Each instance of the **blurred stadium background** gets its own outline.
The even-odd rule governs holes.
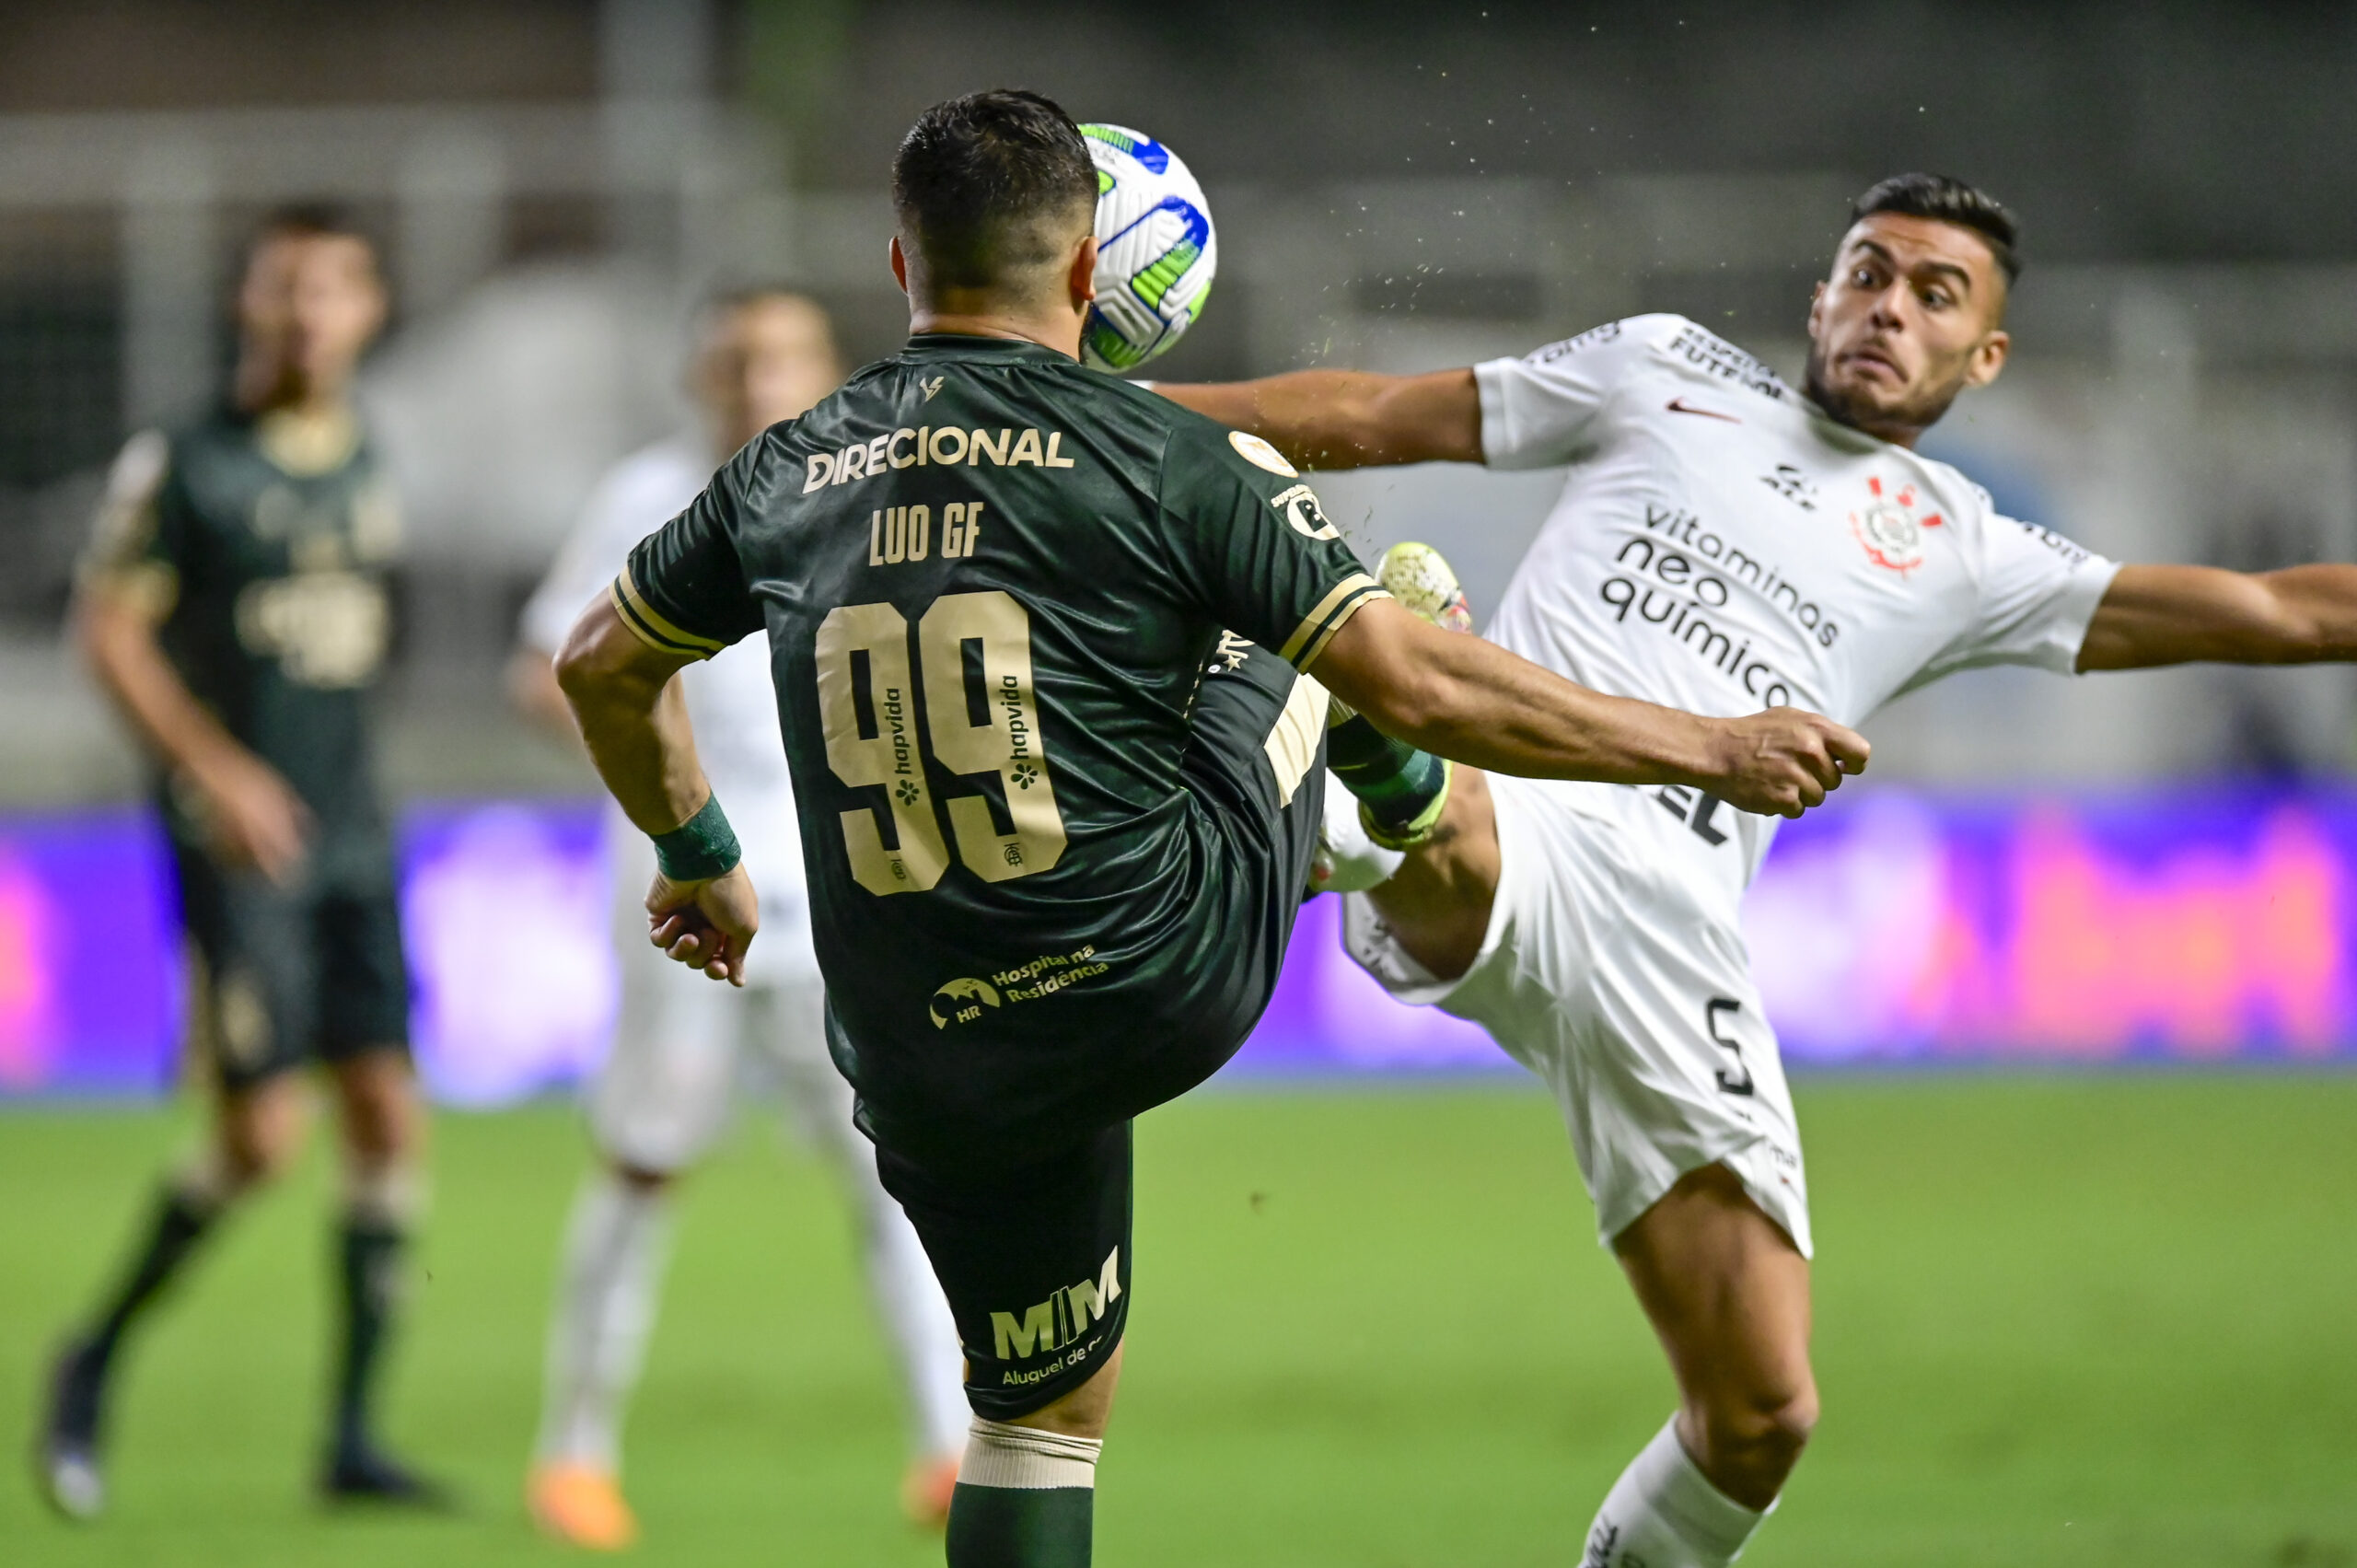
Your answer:
[[[226,290],[247,223],[288,198],[343,200],[383,238],[399,303],[366,389],[412,523],[384,764],[404,819],[421,1050],[447,1124],[435,1262],[401,1409],[474,1485],[475,1521],[329,1529],[298,1507],[288,1335],[314,1320],[309,1232],[281,1200],[190,1294],[127,1414],[120,1520],[86,1538],[45,1528],[23,1491],[0,1489],[0,1558],[38,1562],[499,1560],[531,1551],[514,1493],[558,1213],[578,1154],[559,1095],[601,1050],[613,989],[586,770],[507,713],[497,675],[521,601],[604,465],[689,418],[678,388],[689,313],[714,285],[783,281],[827,304],[854,363],[889,352],[905,322],[883,261],[888,151],[923,104],[981,85],[1026,84],[1170,141],[1202,178],[1222,231],[1223,273],[1204,318],[1156,375],[1226,378],[1322,361],[1417,369],[1523,350],[1621,313],[1675,308],[1796,370],[1803,308],[1852,193],[1907,167],[1962,173],[2013,203],[2029,237],[2006,379],[1962,405],[1934,443],[2001,501],[2109,554],[2258,568],[2357,552],[2357,11],[2328,6],[1929,5],[1224,4],[1151,8],[871,0],[100,0],[64,7],[0,0],[0,1423],[29,1414],[33,1365],[114,1239],[104,1229],[173,1138],[178,958],[138,761],[59,635],[69,578],[108,459],[128,431],[202,408],[228,357]],[[1907,699],[1876,722],[1874,777],[1782,842],[1752,907],[1755,953],[1796,1064],[1853,1071],[1801,1083],[1819,1167],[1828,1425],[1759,1562],[2357,1562],[2357,1363],[2346,1347],[2357,1102],[2357,675],[2329,668],[2064,680],[1982,671]],[[1143,1240],[1155,1290],[1103,1505],[1109,1562],[1562,1562],[1584,1508],[1668,1399],[1638,1319],[1596,1253],[1560,1131],[1478,1034],[1382,1003],[1334,953],[1329,910],[1311,910],[1282,1001],[1218,1096],[1149,1121]],[[892,1522],[889,1409],[839,1240],[812,1217],[813,1170],[755,1142],[714,1176],[663,1334],[634,1454],[656,1556],[807,1545],[812,1561],[923,1561]],[[1364,548],[1432,538],[1491,604],[1552,496],[1553,477],[1420,470],[1322,481],[1328,509]]]

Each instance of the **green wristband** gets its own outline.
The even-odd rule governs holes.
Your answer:
[[[688,820],[676,829],[652,837],[657,863],[663,876],[673,881],[702,881],[717,877],[735,868],[741,860],[740,845],[714,795]]]

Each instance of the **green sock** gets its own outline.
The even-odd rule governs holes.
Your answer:
[[[1436,806],[1446,798],[1451,773],[1445,760],[1386,735],[1364,715],[1353,714],[1329,727],[1327,767],[1363,805],[1371,830],[1379,834],[1400,835],[1414,833],[1428,815],[1437,818]]]
[[[1090,1568],[1093,1546],[1093,1489],[1085,1487],[1016,1488],[970,1485],[961,1481],[954,1490],[946,1541],[947,1568]]]
[[[168,1187],[159,1197],[145,1239],[129,1274],[121,1282],[87,1340],[87,1354],[100,1367],[105,1367],[132,1323],[175,1278],[209,1227],[215,1211]]]
[[[392,1326],[400,1293],[400,1270],[407,1238],[400,1228],[357,1216],[346,1218],[340,1236],[339,1278],[343,1299],[344,1332],[336,1386],[335,1434],[339,1451],[350,1452],[368,1445],[377,1372]]]

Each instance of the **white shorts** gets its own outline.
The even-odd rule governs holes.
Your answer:
[[[1813,1253],[1805,1168],[1788,1086],[1720,868],[1696,864],[1707,851],[1651,794],[1614,785],[1568,788],[1491,774],[1501,859],[1500,884],[1480,956],[1458,981],[1439,981],[1399,947],[1364,894],[1346,895],[1344,940],[1352,955],[1399,1001],[1433,1005],[1481,1025],[1506,1051],[1542,1078],[1559,1099],[1606,1244],[1657,1202],[1683,1174],[1716,1162],[1727,1166],[1805,1257]]]
[[[613,1046],[588,1095],[588,1118],[594,1141],[610,1159],[637,1169],[671,1175],[695,1163],[726,1130],[736,1094],[748,1079],[763,1079],[783,1088],[801,1134],[830,1154],[865,1153],[865,1141],[853,1124],[853,1090],[831,1062],[823,1033],[824,986],[806,955],[761,948],[769,931],[754,943],[749,983],[741,989],[707,977],[669,958],[648,942],[641,900],[654,868],[652,848],[641,834],[618,842],[615,933],[621,982],[621,1002]]]

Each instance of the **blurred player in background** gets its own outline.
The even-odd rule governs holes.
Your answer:
[[[1512,581],[1488,635],[1537,662],[1600,690],[1725,714],[1794,703],[1855,724],[1895,696],[1968,667],[2016,663],[2067,673],[2211,661],[2274,665],[2357,658],[2357,566],[2316,564],[2254,575],[2190,566],[2116,564],[2038,527],[2003,517],[1965,476],[1912,450],[1959,394],[1996,379],[2010,352],[2004,308],[2019,269],[2014,220],[1993,199],[1958,180],[1914,173],[1865,192],[1808,313],[1807,382],[1797,393],[1753,357],[1680,317],[1655,314],[1607,324],[1526,356],[1415,377],[1318,370],[1225,387],[1163,387],[1165,393],[1323,468],[1452,459],[1509,469],[1571,466],[1563,495]],[[1349,949],[1394,995],[1470,1017],[1550,1085],[1562,1106],[1598,1218],[1672,1361],[1682,1407],[1614,1485],[1588,1531],[1585,1568],[1713,1568],[1734,1561],[1779,1495],[1819,1414],[1809,1354],[1811,1239],[1805,1169],[1789,1091],[1741,936],[1736,909],[1776,826],[1707,792],[1483,779],[1469,771],[1437,834],[1404,856],[1359,842],[1339,851],[1336,886],[1356,879],[1345,918]],[[1428,550],[1400,546],[1424,576],[1428,608],[1451,602],[1454,576]]]
[[[1075,361],[1097,273],[1097,169],[1070,116],[1037,94],[988,91],[928,109],[895,156],[893,263],[911,301],[911,340],[798,420],[772,426],[737,454],[686,511],[635,548],[609,594],[585,610],[558,660],[561,679],[603,778],[656,851],[654,935],[681,961],[740,982],[759,916],[745,859],[704,771],[674,673],[757,634],[767,645],[803,830],[831,1051],[853,1081],[881,1176],[916,1226],[959,1324],[972,1421],[946,1541],[951,1568],[1084,1568],[1092,1555],[1094,1484],[1132,1298],[1132,1117],[1202,1082],[1234,1053],[1267,1005],[1308,873],[1324,790],[1329,691],[1409,742],[1520,772],[1692,784],[1771,809],[1802,810],[1864,759],[1854,736],[1790,709],[1722,722],[1589,693],[1488,644],[1422,624],[1370,579],[1295,473],[1273,450]],[[1422,811],[1371,764],[1349,780],[1412,823]],[[1438,801],[1447,771],[1395,758]],[[1238,1334],[1270,1308],[1238,1307]]]
[[[75,626],[88,663],[155,765],[192,963],[192,1062],[214,1097],[208,1141],[163,1183],[131,1264],[56,1360],[41,1445],[41,1478],[51,1503],[72,1517],[93,1517],[104,1503],[99,1446],[107,1395],[124,1338],[233,1202],[284,1169],[302,1145],[311,1105],[302,1067],[319,1063],[334,1092],[345,1176],[337,1267],[343,1330],[322,1489],[330,1497],[430,1502],[440,1493],[385,1454],[372,1434],[371,1397],[396,1315],[401,1272],[420,1199],[425,1122],[408,1050],[408,992],[389,826],[372,778],[369,691],[382,668],[391,626],[385,574],[400,545],[400,518],[348,396],[359,356],[384,319],[387,303],[370,243],[331,211],[303,209],[273,215],[252,241],[237,302],[241,350],[226,405],[183,430],[134,436],[117,461],[79,584]]]
[[[829,1058],[823,1032],[824,989],[813,950],[798,830],[766,649],[748,643],[679,677],[715,789],[730,801],[747,859],[766,896],[766,939],[742,990],[711,985],[648,945],[644,896],[656,868],[649,842],[614,811],[608,841],[615,865],[624,1004],[615,1046],[590,1098],[590,1124],[601,1157],[576,1198],[549,1344],[546,1402],[528,1490],[534,1517],[552,1535],[590,1548],[621,1548],[636,1535],[619,1486],[621,1419],[655,1316],[675,1180],[724,1130],[744,1050],[761,1051],[786,1089],[803,1130],[836,1164],[858,1224],[871,1287],[911,1406],[914,1458],[902,1489],[907,1510],[923,1523],[946,1518],[967,1425],[956,1329],[912,1228],[877,1180],[872,1152],[853,1124],[853,1091]],[[826,316],[807,298],[772,290],[734,296],[710,310],[692,377],[707,429],[640,450],[610,471],[526,612],[510,685],[527,713],[577,738],[551,661],[581,609],[616,577],[634,544],[691,505],[723,460],[772,424],[801,415],[842,379]]]

